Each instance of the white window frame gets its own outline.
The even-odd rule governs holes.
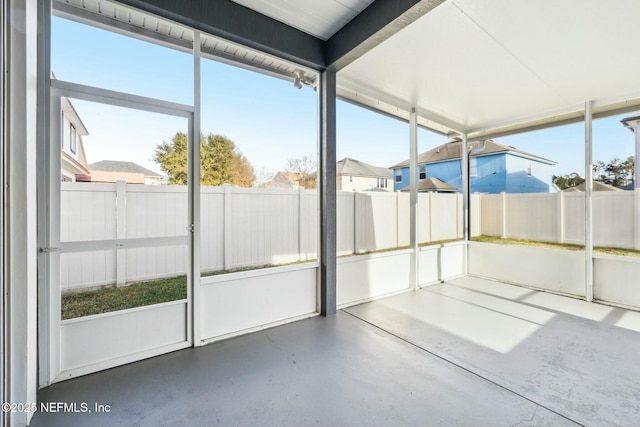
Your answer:
[[[418,170],[418,180],[425,180],[426,178],[427,169],[426,165],[419,165]]]
[[[72,123],[69,123],[69,129],[70,133],[69,138],[69,144],[71,153],[76,154],[77,152],[77,131],[75,127]]]

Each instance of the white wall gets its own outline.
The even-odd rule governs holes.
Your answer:
[[[207,341],[257,329],[302,316],[308,316],[316,314],[317,280],[317,263],[285,266],[267,269],[233,273],[222,276],[214,276],[202,278],[200,290],[202,340]]]
[[[378,297],[409,289],[409,264],[411,251],[406,249],[398,251],[361,255],[337,259],[337,307],[343,307]]]
[[[640,276],[640,259],[628,257],[609,256],[597,253],[594,257],[594,298],[601,301],[633,307],[640,307],[640,288],[638,280]]]
[[[475,242],[469,242],[468,257],[468,274],[477,276],[490,278],[510,283],[523,285],[578,296],[584,296],[585,290],[585,255],[583,251],[571,251],[542,248],[538,247]]]
[[[37,13],[37,2],[8,0],[6,12],[9,20],[8,69],[8,105],[3,105],[3,111],[11,111],[7,125],[8,138],[5,142],[7,155],[4,165],[7,169],[9,180],[8,202],[4,207],[7,224],[6,245],[3,249],[7,268],[7,306],[9,319],[6,330],[8,345],[6,356],[7,370],[11,374],[8,380],[8,395],[4,397],[7,402],[36,402],[37,380],[37,263],[36,170],[37,90],[37,36],[38,32]],[[26,425],[32,414],[26,413],[10,413],[11,426]]]

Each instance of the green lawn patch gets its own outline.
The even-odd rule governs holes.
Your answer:
[[[187,284],[186,275],[136,283],[122,287],[110,287],[101,289],[76,292],[67,292],[62,294],[61,303],[61,316],[63,320],[98,314],[173,301],[187,298]],[[202,273],[203,277],[274,267],[273,265],[263,265],[257,266],[240,268]],[[283,265],[297,264],[310,261],[301,261]]]
[[[186,275],[133,284],[125,287],[113,287],[90,291],[74,292],[67,292],[62,295],[61,312],[63,320],[85,316],[162,303],[187,298]]]
[[[492,236],[488,236],[483,235],[471,238],[474,241],[492,243],[496,243],[514,245],[523,245],[539,247],[577,251],[584,251],[584,245],[539,241],[521,239],[503,238]],[[636,250],[611,247],[594,247],[594,251],[601,253],[610,255],[636,257],[640,257],[640,250]]]

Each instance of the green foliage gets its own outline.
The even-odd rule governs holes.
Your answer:
[[[126,287],[118,288],[106,288],[92,291],[74,292],[69,292],[62,295],[62,303],[61,308],[62,320],[67,319],[149,305],[183,299],[187,298],[186,276],[179,276],[170,278],[140,283]]]
[[[221,135],[210,134],[206,137],[201,133],[200,138],[200,184],[207,186],[219,186],[225,184],[231,184],[244,187],[250,187],[256,179],[253,168],[246,158],[238,151],[233,141]],[[168,176],[168,183],[175,185],[187,185],[187,134],[179,132],[168,142],[164,141],[156,147],[153,159]]]
[[[153,160],[160,165],[161,169],[168,174],[168,183],[174,185],[187,185],[187,135],[183,133],[177,133],[170,142],[164,141],[156,147],[155,153]]]
[[[600,160],[593,165],[594,179],[600,182],[620,188],[633,182],[634,176],[634,156],[630,156],[624,161],[618,158],[615,158],[608,163],[601,162]]]
[[[560,190],[564,190],[571,187],[574,187],[583,183],[585,179],[575,172],[567,175],[558,176],[554,175],[553,178],[553,182]]]

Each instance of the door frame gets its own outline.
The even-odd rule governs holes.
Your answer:
[[[199,189],[199,165],[194,159],[199,159],[199,144],[196,144],[195,107],[187,105],[57,80],[50,79],[50,92],[49,137],[43,167],[38,169],[39,181],[44,183],[43,196],[49,203],[39,206],[39,212],[47,226],[39,241],[41,255],[44,259],[41,275],[42,293],[39,328],[41,339],[39,358],[39,387],[45,387],[58,380],[61,372],[61,315],[60,250],[73,252],[90,249],[99,250],[121,247],[137,247],[163,246],[186,243],[188,262],[187,274],[186,347],[198,342],[198,337],[194,336],[194,312],[196,288],[195,284],[200,272],[195,270],[197,250],[194,239],[196,193]],[[186,118],[188,122],[188,219],[186,235],[166,238],[160,237],[137,239],[117,239],[105,241],[60,243],[60,211],[61,167],[60,163],[62,115],[60,97],[65,97],[119,107]],[[80,374],[90,373],[91,369],[84,368]],[[96,365],[96,370],[103,369],[104,363]],[[132,354],[133,360],[127,359],[127,363],[136,359]],[[149,357],[148,353],[139,359]]]

